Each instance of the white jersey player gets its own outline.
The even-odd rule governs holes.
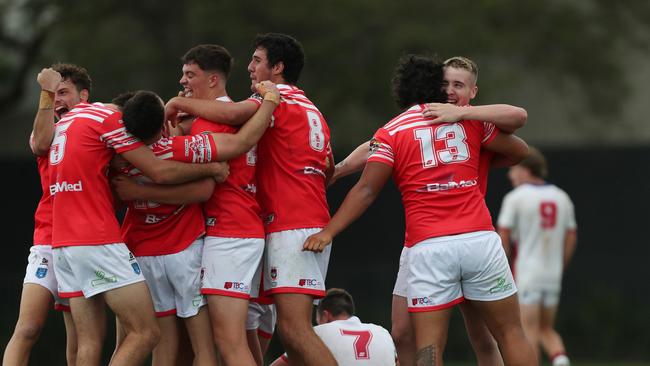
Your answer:
[[[313,329],[332,353],[340,366],[356,365],[379,366],[396,365],[395,347],[389,332],[382,327],[374,324],[362,323],[358,317],[354,316],[354,305],[352,297],[348,292],[342,289],[333,288],[328,290],[326,295],[319,303],[317,310],[317,322],[320,324]],[[285,354],[273,362],[272,366],[283,366],[292,364]]]
[[[561,337],[553,328],[561,289],[562,274],[575,249],[576,239],[576,224],[573,205],[568,195],[561,188],[543,181],[547,174],[546,162],[543,156],[538,150],[531,148],[529,156],[517,165],[510,168],[509,177],[516,188],[505,196],[498,220],[499,231],[507,254],[512,247],[516,248],[516,255],[511,255],[516,283],[519,290],[519,300],[524,328],[533,345],[540,343],[555,366],[569,364]]]

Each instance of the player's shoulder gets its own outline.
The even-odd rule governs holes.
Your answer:
[[[379,129],[385,131],[392,135],[399,132],[403,130],[414,126],[414,124],[422,123],[424,125],[427,121],[432,119],[426,117],[422,114],[425,106],[417,104],[419,105],[414,105],[408,108],[390,120],[383,126]]]

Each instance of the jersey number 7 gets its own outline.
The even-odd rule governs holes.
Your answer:
[[[372,338],[372,333],[369,331],[361,331],[345,330],[341,329],[341,334],[347,336],[352,336],[356,337],[353,344],[355,354],[355,358],[361,360],[366,359],[370,359],[369,350],[369,344]]]

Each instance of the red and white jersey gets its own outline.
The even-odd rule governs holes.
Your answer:
[[[115,152],[122,153],[143,146],[140,141],[126,132],[121,119],[121,114],[99,104],[80,103],[62,117],[56,125],[49,155],[50,173],[49,193],[53,196],[53,212],[52,247],[82,245],[97,245],[121,242],[120,227],[115,217],[111,192],[107,177],[109,163]]]
[[[480,154],[479,163],[479,172],[478,179],[479,189],[484,197],[487,192],[488,179],[489,171],[491,167],[491,162],[494,157],[495,153],[491,151],[487,150],[482,150]]]
[[[431,119],[422,116],[424,105],[415,105],[398,116],[377,131],[371,143],[371,153],[367,162],[380,162],[393,167],[393,177],[401,193],[406,217],[406,246],[410,247],[423,240],[434,237],[486,230],[494,230],[489,213],[479,186],[479,164],[482,145],[489,143],[497,135],[498,131],[493,124],[476,121],[467,121],[430,125]]]
[[[216,185],[211,198],[203,204],[205,216],[205,225],[208,236],[239,238],[264,238],[264,228],[260,217],[261,211],[256,199],[257,181],[255,176],[257,155],[255,146],[249,152],[228,161],[230,173],[226,181]],[[190,131],[192,135],[215,133],[236,133],[238,128],[224,124],[210,121],[197,117],[193,122]],[[227,102],[233,102],[229,97],[223,97],[216,99]]]
[[[314,330],[332,353],[339,365],[395,366],[396,361],[396,353],[394,344],[390,333],[382,327],[374,324],[362,323],[357,316],[353,316],[346,320],[338,320],[328,323],[316,326]]]
[[[48,156],[36,156],[42,191],[42,195],[40,199],[34,215],[34,224],[33,245],[50,245],[52,241],[52,201],[49,187],[50,183],[49,178],[49,173]]]
[[[328,125],[319,110],[305,95],[303,91],[294,86],[278,84],[281,96],[281,103],[274,111],[271,125],[258,144],[258,164],[257,168],[258,190],[258,200],[260,204],[267,233],[295,229],[324,227],[329,221],[330,217],[325,192],[327,161],[333,161],[330,143],[330,133]],[[252,97],[251,101],[260,104],[260,98]]]
[[[153,256],[173,254],[184,250],[205,233],[204,219],[201,204],[173,205],[147,201],[131,201],[129,205],[121,229],[123,240],[135,256]],[[155,155],[160,159],[184,161],[192,161],[195,157],[185,156],[184,142],[190,137],[181,136],[172,138],[162,138],[157,142],[149,146]],[[151,180],[134,167],[127,168],[127,174],[141,183],[151,183]]]
[[[553,290],[560,290],[563,269],[564,247],[565,236],[568,230],[575,230],[577,226],[574,211],[574,207],[568,195],[562,190],[553,184],[522,184],[505,196],[498,219],[498,227],[510,229],[513,240],[517,242],[517,254],[514,271],[516,275],[517,286],[522,289]]]

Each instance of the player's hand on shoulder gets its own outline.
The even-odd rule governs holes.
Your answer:
[[[274,83],[268,80],[257,83],[255,86],[256,92],[264,98],[264,100],[269,100],[278,105],[280,101],[280,95],[279,91]]]
[[[170,122],[172,126],[172,127],[176,127],[176,123],[178,122],[178,114],[181,113],[181,112],[176,105],[177,100],[182,97],[174,97],[169,100],[165,105],[165,115],[164,120]]]
[[[136,193],[140,186],[136,181],[123,174],[116,174],[111,180],[111,184],[115,192],[119,198],[123,201],[132,201],[138,198]]]
[[[226,181],[226,180],[229,175],[229,164],[226,162],[217,162],[213,163],[210,163],[214,165],[214,172],[213,176],[214,180],[218,183],[222,183]]]
[[[50,92],[55,93],[57,89],[59,84],[62,80],[60,73],[51,68],[43,68],[37,76],[37,81],[41,87],[41,89]]]
[[[303,246],[303,251],[310,251],[314,252],[319,253],[323,251],[327,245],[331,244],[333,237],[325,230],[320,232],[312,235],[307,238]]]
[[[464,107],[460,107],[453,104],[447,103],[427,103],[424,108],[423,114],[425,117],[434,119],[429,124],[450,123],[457,122],[463,120],[464,112]]]

